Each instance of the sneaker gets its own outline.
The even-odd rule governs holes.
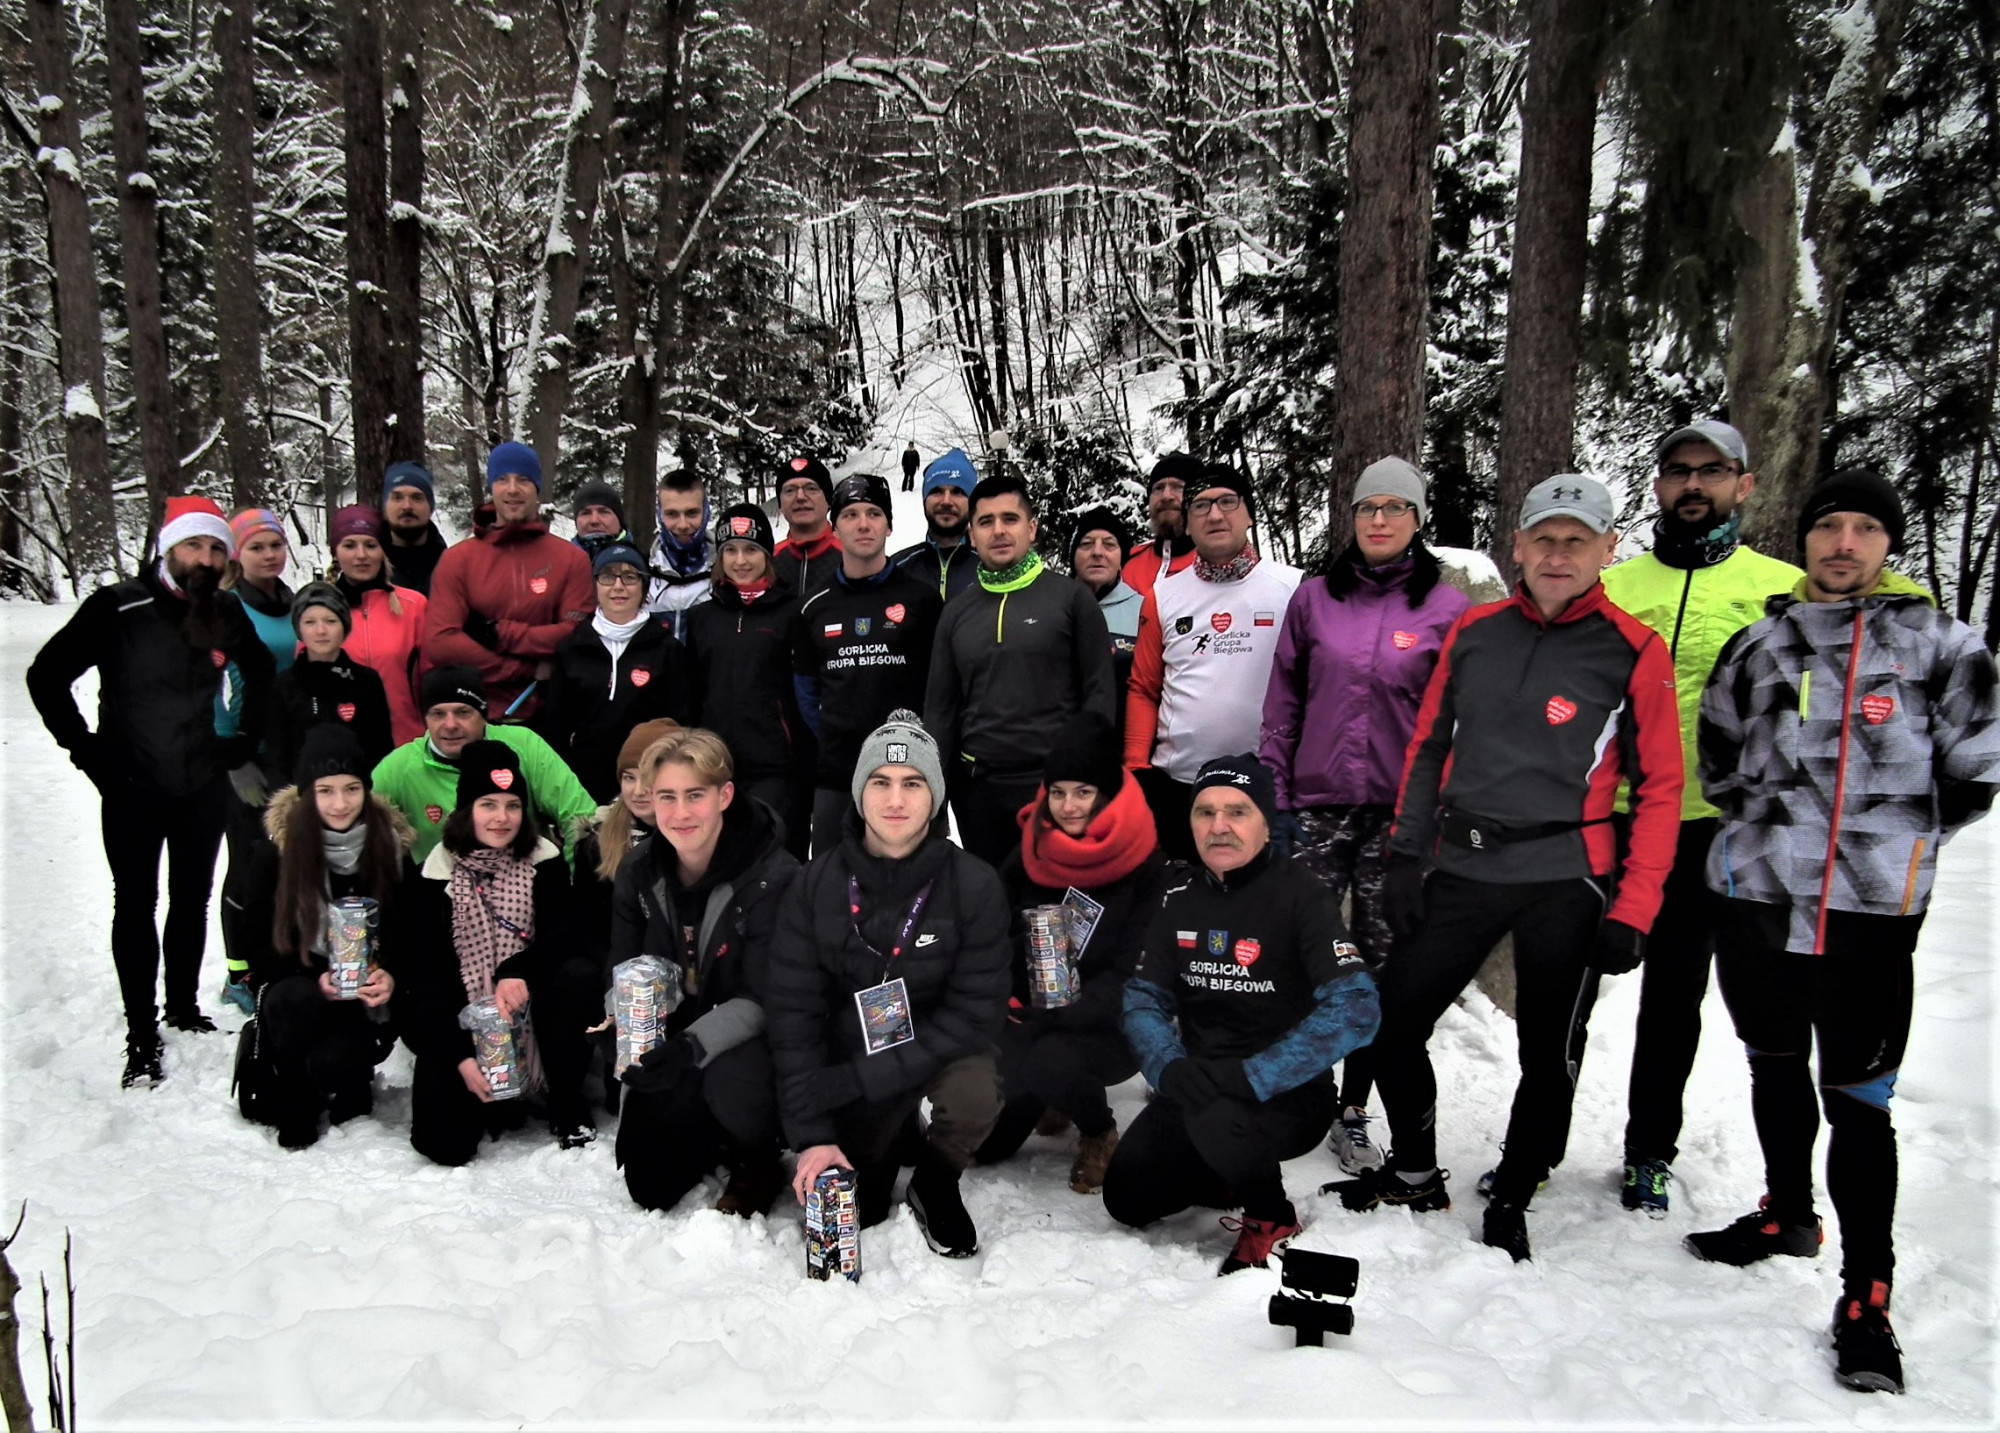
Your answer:
[[[1384,1162],[1383,1150],[1370,1139],[1367,1129],[1369,1118],[1365,1110],[1349,1106],[1333,1125],[1328,1138],[1328,1146],[1343,1172],[1352,1175],[1359,1175],[1382,1166]]]
[[[1226,1217],[1219,1221],[1223,1228],[1237,1232],[1233,1249],[1218,1267],[1218,1278],[1250,1268],[1267,1268],[1270,1256],[1275,1252],[1282,1252],[1292,1239],[1302,1231],[1295,1215],[1290,1221],[1268,1221],[1246,1217],[1240,1220]]]
[[[221,992],[221,998],[244,1014],[254,1016],[256,1012],[255,996],[245,978],[236,978],[226,982]]]
[[[778,1194],[787,1184],[784,1172],[775,1155],[766,1155],[730,1168],[728,1183],[714,1206],[717,1211],[747,1219],[767,1212]]]
[[[1787,1223],[1769,1211],[1769,1195],[1760,1199],[1759,1208],[1719,1230],[1689,1234],[1684,1241],[1685,1248],[1703,1260],[1742,1267],[1775,1255],[1816,1258],[1824,1241],[1823,1222],[1815,1216],[1805,1223]]]
[[[1409,1183],[1394,1169],[1383,1167],[1368,1171],[1351,1181],[1335,1181],[1322,1186],[1320,1194],[1337,1193],[1344,1207],[1355,1212],[1369,1211],[1383,1205],[1409,1208],[1415,1212],[1447,1211],[1452,1206],[1445,1186],[1450,1172],[1441,1168],[1433,1169],[1421,1182]]]
[[[1486,1246],[1505,1250],[1516,1263],[1529,1261],[1532,1255],[1525,1224],[1525,1210],[1521,1207],[1502,1200],[1494,1199],[1488,1205],[1483,1216],[1482,1241]]]
[[[151,1089],[164,1081],[161,1046],[157,1032],[146,1031],[128,1034],[125,1065],[120,1082],[122,1088],[131,1088],[143,1085]]]
[[[954,1259],[970,1258],[978,1252],[976,1228],[962,1201],[958,1174],[928,1154],[913,1173],[906,1200],[930,1248],[937,1254]]]
[[[165,1016],[165,1023],[171,1028],[182,1031],[200,1033],[215,1032],[218,1028],[214,1021],[196,1008],[177,1009],[169,1009]]]
[[[1069,1179],[1070,1188],[1078,1194],[1092,1195],[1101,1193],[1108,1165],[1119,1144],[1119,1132],[1115,1126],[1101,1134],[1082,1136]]]
[[[1664,1218],[1669,1209],[1668,1186],[1673,1177],[1671,1167],[1663,1160],[1644,1160],[1625,1164],[1620,1201],[1625,1209],[1642,1211],[1652,1218]]]
[[[1483,1172],[1475,1182],[1475,1193],[1482,1198],[1491,1199],[1497,1176],[1497,1167]],[[1539,1194],[1547,1188],[1548,1180],[1544,1179],[1537,1184],[1535,1193]]]
[[[1836,1355],[1836,1379],[1840,1384],[1858,1391],[1903,1393],[1904,1387],[1900,1350],[1887,1316],[1888,1284],[1876,1280],[1860,1293],[1846,1292],[1836,1306],[1831,1332]]]

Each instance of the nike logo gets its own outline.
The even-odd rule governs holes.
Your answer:
[[[925,933],[918,936],[914,942],[914,947],[921,948],[934,944],[938,938],[935,933]]]

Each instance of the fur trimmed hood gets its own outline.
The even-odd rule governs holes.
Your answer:
[[[286,827],[293,809],[302,798],[298,786],[286,786],[272,795],[263,815],[263,828],[282,856],[286,841]],[[407,855],[417,839],[414,827],[400,811],[381,797],[371,792],[368,797],[369,819],[386,820],[395,834],[401,851]]]

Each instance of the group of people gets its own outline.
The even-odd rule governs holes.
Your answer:
[[[1242,1211],[1221,1273],[1262,1266],[1302,1228],[1282,1166],[1325,1140],[1348,1179],[1325,1187],[1346,1210],[1450,1208],[1431,1033],[1501,936],[1513,936],[1520,1071],[1497,1165],[1479,1180],[1485,1243],[1527,1260],[1531,1200],[1564,1159],[1588,1019],[1602,977],[1644,969],[1624,1147],[1624,1207],[1664,1216],[1711,960],[1749,1059],[1767,1191],[1756,1211],[1686,1244],[1722,1264],[1816,1254],[1814,1044],[1843,1257],[1836,1374],[1853,1388],[1901,1388],[1901,1358],[1888,1322],[1896,1152],[1888,1107],[1910,1022],[1914,952],[1941,843],[1990,806],[2000,771],[1994,662],[1973,632],[1886,565],[1905,523],[1894,488],[1872,471],[1842,470],[1810,493],[1797,524],[1804,570],[1743,546],[1739,525],[1756,480],[1740,433],[1714,420],[1673,430],[1656,447],[1651,550],[1614,566],[1616,505],[1601,481],[1566,473],[1537,484],[1514,517],[1515,593],[1474,607],[1421,539],[1430,498],[1417,468],[1388,456],[1356,475],[1350,521],[1312,575],[1258,552],[1253,487],[1232,468],[1170,453],[1148,473],[1143,541],[1108,507],[1073,515],[1066,575],[1046,564],[1029,488],[950,450],[922,470],[923,541],[892,554],[889,481],[796,457],[775,477],[787,538],[750,502],[712,512],[707,482],[686,471],[661,480],[652,550],[633,544],[615,488],[579,486],[573,540],[549,532],[538,455],[514,442],[494,448],[472,538],[444,546],[422,468],[392,467],[381,504],[333,515],[333,571],[292,593],[278,516],[174,499],[153,568],[91,595],[33,662],[27,684],[50,732],[100,791],[131,1086],[165,1077],[155,1003],[163,955],[168,1026],[214,1030],[197,999],[207,894],[225,831],[227,995],[256,1014],[244,1061],[266,1076],[260,1113],[292,1149],[372,1107],[374,1069],[400,1039],[415,1056],[410,1143],[431,1161],[461,1165],[539,1109],[565,1148],[591,1142],[599,1105],[619,1111],[615,1156],[637,1204],[668,1209],[721,1169],[720,1207],[750,1216],[837,1166],[854,1171],[863,1227],[890,1216],[897,1182],[933,1250],[963,1258],[979,1247],[962,1175],[1075,1127],[1069,1185],[1133,1227],[1197,1205]],[[670,972],[679,997],[653,1046],[614,1076],[605,996],[615,967],[648,955]],[[465,1015],[483,1001],[514,1025],[527,1100],[495,1097]],[[350,992],[328,968],[335,912],[370,922],[371,972]],[[1044,981],[1052,909],[1060,910],[1074,968],[1059,1000]],[[1151,1096],[1121,1135],[1107,1092],[1139,1073]],[[93,666],[102,692],[93,730],[70,689]],[[164,939],[154,929],[162,848],[171,872]],[[1389,1151],[1369,1132],[1379,1090]]]

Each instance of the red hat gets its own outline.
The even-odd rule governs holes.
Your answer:
[[[371,505],[358,504],[340,508],[333,516],[329,529],[329,539],[336,545],[345,538],[353,536],[366,536],[381,540],[382,522],[380,513]]]
[[[189,495],[168,498],[158,540],[158,551],[163,554],[179,543],[198,537],[210,537],[221,543],[226,550],[234,550],[235,536],[220,507],[213,501],[205,497]]]

